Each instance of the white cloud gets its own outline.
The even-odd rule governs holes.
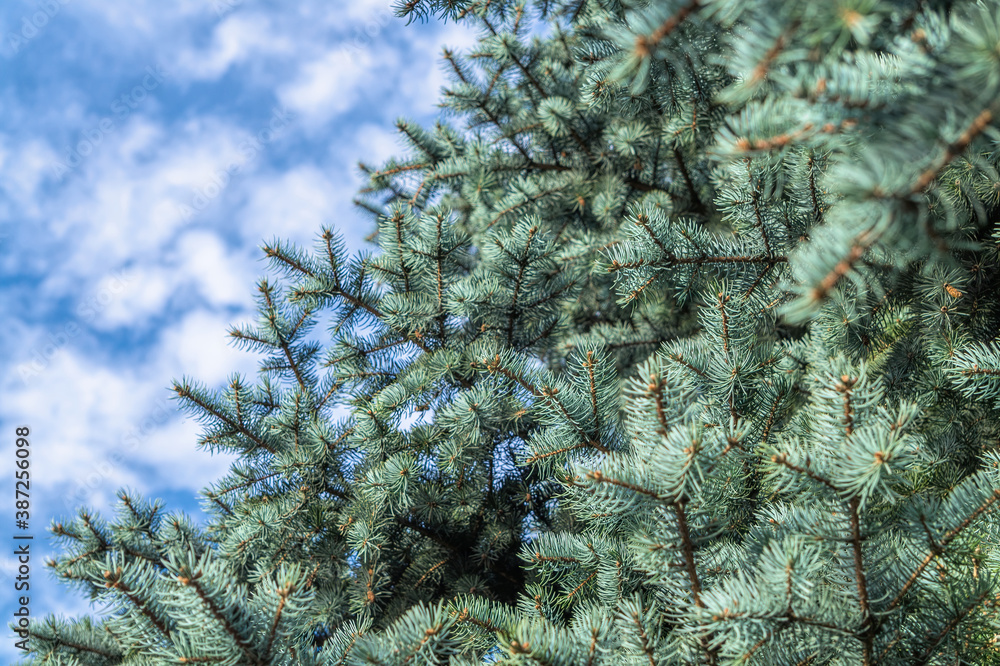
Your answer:
[[[95,313],[93,325],[101,330],[127,326],[142,327],[150,318],[163,314],[170,299],[198,294],[210,306],[216,308],[239,307],[252,308],[253,281],[256,276],[252,269],[253,263],[244,249],[234,250],[228,248],[218,234],[202,230],[193,230],[182,235],[174,247],[165,253],[159,262],[154,264],[141,264],[134,268],[107,276],[98,284],[95,295],[83,302],[82,306]]]
[[[227,15],[214,29],[211,46],[207,50],[189,49],[182,51],[177,60],[178,69],[193,80],[212,80],[220,78],[231,67],[253,58],[277,55],[289,55],[294,53],[295,47],[289,37],[279,33],[271,18],[261,13],[244,12]]]
[[[242,234],[247,243],[256,245],[275,236],[310,248],[324,225],[340,227],[340,221],[336,214],[338,204],[349,202],[354,190],[344,187],[341,182],[313,166],[301,165],[275,176],[257,177],[247,184],[248,199],[240,214]]]
[[[4,422],[31,425],[33,482],[37,487],[35,513],[40,516],[71,515],[77,507],[85,504],[107,515],[116,504],[115,491],[125,485],[151,497],[161,486],[190,490],[192,496],[205,485],[225,473],[234,457],[226,454],[211,455],[195,448],[200,425],[180,414],[168,388],[170,380],[188,374],[213,389],[222,385],[233,370],[254,375],[258,359],[227,344],[226,328],[228,321],[216,314],[198,310],[167,331],[149,351],[146,361],[122,360],[122,366],[83,351],[80,338],[69,338],[65,345],[49,356],[47,366],[24,383],[10,374],[2,389],[6,399],[0,411]],[[34,339],[45,340],[41,332],[35,331]]]
[[[412,114],[434,112],[441,99],[441,88],[452,86],[451,79],[448,73],[452,69],[443,60],[443,46],[458,55],[467,52],[478,43],[476,32],[463,24],[448,23],[446,27],[429,34],[416,31],[412,33],[410,49],[420,57],[422,66],[416,76],[402,78],[400,82],[402,86],[399,97],[405,100]]]
[[[204,468],[196,474],[179,468],[206,454],[195,453],[196,429],[189,428],[171,400],[168,388],[171,379],[189,375],[211,388],[222,386],[233,371],[255,376],[259,357],[233,347],[226,333],[231,317],[198,309],[167,329],[138,360],[126,356],[118,360],[86,351],[95,341],[87,332],[67,335],[61,328],[50,332],[40,328],[22,331],[33,346],[24,345],[12,354],[19,361],[30,362],[40,345],[53,345],[44,355],[47,361],[25,380],[15,373],[9,373],[1,389],[5,397],[0,413],[6,423],[29,424],[33,431],[32,465],[38,472],[32,477],[42,489],[62,488],[61,495],[78,504],[85,490],[90,504],[103,509],[114,505],[114,490],[127,485],[147,494],[155,489],[154,480],[135,470],[140,464],[156,467],[174,460],[162,474],[176,474],[173,486],[197,490],[227,469],[229,458],[196,462]],[[117,451],[124,455],[118,459],[111,455]]]
[[[203,298],[212,306],[216,308],[235,306],[252,307],[253,281],[255,277],[252,260],[245,251],[231,252],[217,234],[206,231],[194,231],[183,235],[178,244],[179,262],[178,271],[194,281]]]
[[[194,195],[212,181],[215,172],[233,158],[245,133],[231,124],[210,118],[182,125],[173,130],[137,116],[124,125],[119,134],[107,137],[100,149],[89,156],[43,206],[39,222],[55,240],[74,238],[73,244],[59,243],[62,250],[70,254],[61,260],[59,270],[50,273],[42,290],[49,294],[63,293],[79,284],[81,276],[89,277],[95,272],[137,261],[162,262],[162,249],[190,224],[203,223],[211,219],[205,211],[191,221],[184,218],[180,206],[190,204]]]
[[[142,462],[150,468],[152,475],[147,474],[144,479],[153,489],[158,487],[188,490],[193,497],[202,489],[224,476],[237,456],[223,452],[211,453],[195,446],[204,427],[189,417],[171,422],[153,432],[143,444]],[[179,508],[167,506],[168,511]]]
[[[49,176],[49,168],[56,158],[56,154],[49,144],[39,138],[35,137],[9,145],[10,139],[4,136],[0,145],[0,186],[3,190],[5,197],[12,199],[21,210],[30,215],[37,215],[40,209],[39,187],[45,177]]]
[[[189,23],[192,19],[215,17],[219,15],[214,9],[216,3],[233,8],[246,2],[246,0],[174,0],[169,3],[164,3],[160,0],[137,0],[127,3],[121,3],[114,0],[75,0],[67,5],[64,11],[74,14],[90,14],[84,18],[92,23],[94,17],[115,31],[119,46],[136,46],[144,43],[148,45],[151,38],[163,38],[163,32],[180,24]]]
[[[183,376],[189,376],[210,387],[222,386],[233,372],[240,372],[247,375],[254,375],[260,358],[255,354],[241,350],[231,343],[227,331],[234,322],[234,318],[228,314],[199,309],[186,314],[183,319],[164,333],[157,346],[155,363],[150,365],[151,376],[162,378],[164,387],[171,378],[179,379]],[[245,312],[242,319],[250,318],[250,312]]]
[[[367,123],[359,127],[353,134],[353,142],[349,144],[347,148],[338,148],[336,156],[347,164],[355,164],[360,161],[371,167],[379,166],[391,157],[402,158],[406,156],[407,149],[398,130],[393,126],[388,127],[381,124]]]
[[[383,62],[377,62],[367,50],[350,50],[343,47],[326,53],[301,66],[299,73],[292,82],[279,88],[277,94],[283,105],[302,115],[305,123],[314,128],[347,111],[356,103],[363,86],[376,84],[377,79],[373,75],[377,65],[384,66]]]
[[[164,281],[151,279],[146,270],[123,269],[113,271],[95,280],[93,288],[88,290],[88,295],[78,300],[74,313],[78,319],[77,323],[83,327],[90,326],[98,330],[107,330],[116,328],[129,323],[142,323],[143,320],[136,317],[136,313],[149,314],[164,306],[168,298],[169,287]]]
[[[139,419],[146,404],[152,403],[151,385],[126,370],[102,365],[81,352],[73,340],[50,358],[47,366],[24,385],[6,385],[3,411],[8,418],[31,425],[33,437],[32,463],[37,472],[32,478],[43,489],[75,487],[86,475],[98,471],[97,466],[115,444],[125,425]],[[131,473],[126,466],[116,465],[102,475],[104,485],[142,484],[142,479]],[[113,489],[107,497],[102,497],[103,503],[113,500]]]
[[[344,5],[343,9],[345,17],[362,21],[369,22],[376,21],[380,23],[387,23],[390,21],[399,21],[394,15],[392,8],[392,2],[389,0],[354,0]]]
[[[168,279],[167,272],[160,268],[145,267],[132,270],[130,275],[131,279],[124,297],[113,302],[95,323],[99,328],[108,329],[132,325],[141,325],[150,317],[163,311],[172,293],[172,285]]]

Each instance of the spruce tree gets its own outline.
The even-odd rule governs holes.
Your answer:
[[[994,0],[650,0],[409,0],[396,7],[400,18],[465,21],[482,31],[478,46],[468,55],[443,51],[453,77],[441,104],[454,120],[426,128],[400,120],[410,155],[363,169],[371,181],[357,202],[374,218],[376,253],[351,255],[334,229],[323,229],[311,251],[275,240],[263,246],[274,272],[259,284],[259,319],[230,331],[236,342],[264,356],[256,382],[236,375],[221,391],[178,380],[175,395],[206,427],[198,446],[240,455],[229,474],[203,492],[211,523],[204,529],[126,490],[112,522],[86,511],[51,528],[66,548],[52,566],[57,575],[116,609],[103,620],[49,618],[31,625],[32,664],[425,664],[957,664],[1000,664],[1000,446],[1000,131],[1000,5]]]

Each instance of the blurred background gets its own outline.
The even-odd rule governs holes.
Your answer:
[[[31,615],[99,613],[84,597],[55,582],[43,561],[56,553],[46,530],[53,519],[71,518],[82,505],[112,520],[117,490],[124,486],[202,521],[197,491],[226,471],[232,458],[195,449],[200,426],[179,413],[167,387],[185,375],[216,389],[233,373],[255,374],[258,358],[228,344],[227,327],[253,318],[255,282],[266,271],[259,245],[276,237],[310,246],[324,223],[339,229],[352,249],[362,249],[373,226],[351,202],[362,182],[357,161],[376,166],[391,155],[403,155],[393,121],[402,115],[426,125],[436,120],[439,90],[448,80],[441,65],[441,46],[464,51],[476,42],[470,28],[433,21],[408,25],[393,16],[390,0],[268,2],[264,0],[7,0],[0,7],[0,307],[5,320],[0,330],[0,434],[3,440],[2,529],[7,544],[0,558],[4,637],[0,658],[8,664],[20,657],[8,626],[16,609],[14,534],[31,534]],[[16,530],[14,520],[14,439],[18,425],[31,428],[30,529]]]

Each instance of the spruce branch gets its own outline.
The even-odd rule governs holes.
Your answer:
[[[991,495],[958,525],[945,533],[938,543],[936,549],[932,549],[908,578],[903,586],[887,607],[891,610],[896,608],[911,589],[929,564],[936,558],[945,553],[947,546],[981,515],[992,509],[994,504],[1000,499],[1000,487],[992,491]]]
[[[251,642],[240,634],[238,630],[226,616],[224,612],[208,594],[198,580],[203,574],[201,570],[192,572],[182,567],[175,579],[181,586],[190,587],[211,615],[223,628],[237,646],[248,663],[254,666],[267,666],[265,662],[253,651]]]
[[[123,490],[114,524],[86,512],[51,528],[65,552],[49,564],[60,578],[96,598],[115,599],[119,613],[102,624],[32,621],[32,661],[160,663],[163,659],[270,664],[475,662],[815,664],[849,660],[880,666],[994,659],[996,648],[997,435],[1000,386],[994,243],[1000,157],[980,140],[995,136],[998,16],[969,0],[938,8],[817,4],[808,11],[777,0],[645,3],[543,0],[401,0],[395,10],[409,19],[440,16],[480,30],[480,43],[467,54],[443,50],[451,84],[440,100],[450,121],[396,123],[408,154],[367,167],[356,204],[374,219],[373,252],[353,254],[332,230],[323,228],[310,252],[276,240],[263,244],[269,278],[259,283],[256,324],[232,328],[235,343],[264,356],[254,383],[234,375],[216,392],[176,381],[172,391],[205,426],[199,444],[239,454],[229,472],[202,492],[213,521],[203,530]]]
[[[106,570],[102,573],[105,580],[105,587],[118,591],[136,608],[149,620],[150,624],[157,629],[163,638],[169,638],[170,633],[168,628],[161,618],[154,614],[145,601],[139,598],[135,591],[131,589],[129,585],[122,580],[122,568],[117,566],[114,572]]]
[[[671,34],[701,6],[701,0],[689,0],[690,1],[668,18],[652,33],[648,35],[640,35],[636,37],[634,51],[638,58],[647,58],[651,57],[653,49]]]
[[[235,421],[223,413],[216,407],[210,404],[201,397],[186,383],[175,382],[172,389],[179,397],[192,403],[228,426],[234,432],[240,433],[252,442],[255,446],[263,449],[272,455],[276,454],[276,450],[252,432],[243,424]]]
[[[965,151],[975,138],[987,128],[993,119],[993,112],[989,109],[983,109],[963,132],[958,139],[948,145],[945,151],[933,166],[922,172],[913,185],[910,191],[911,194],[920,194],[936,178],[941,171],[957,157]]]

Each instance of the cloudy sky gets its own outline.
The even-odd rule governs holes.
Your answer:
[[[88,602],[52,581],[43,560],[55,553],[45,531],[52,518],[69,517],[83,504],[109,516],[117,488],[126,486],[199,518],[198,490],[227,470],[230,459],[195,449],[199,426],[177,412],[167,387],[184,374],[216,388],[233,372],[254,373],[258,359],[227,344],[227,326],[252,319],[254,283],[266,270],[258,245],[275,237],[310,245],[322,224],[337,226],[353,248],[362,249],[370,224],[350,203],[362,182],[356,167],[359,158],[373,165],[402,152],[393,125],[398,116],[433,123],[439,90],[448,81],[440,65],[441,46],[467,50],[476,38],[467,28],[436,22],[408,25],[392,16],[389,0],[298,0],[282,3],[266,0],[9,0],[0,6],[0,303],[6,320],[0,330],[0,430],[5,438],[4,493],[13,497],[15,427],[31,428],[31,613],[88,613]],[[13,546],[1,549],[5,637],[0,659],[14,661],[13,634],[5,628],[13,615]],[[8,545],[13,543],[14,517],[8,500],[2,513]]]

